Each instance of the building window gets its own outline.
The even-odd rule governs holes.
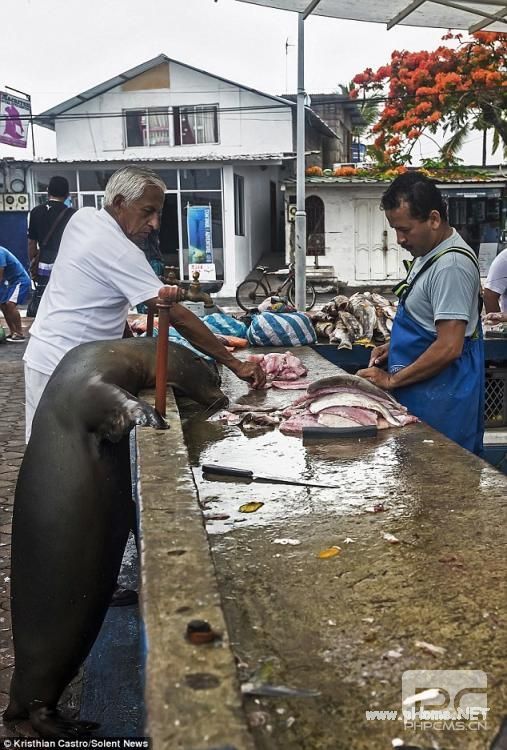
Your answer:
[[[148,109],[146,110],[131,110],[125,111],[125,120],[126,142],[126,147],[151,146],[167,146],[172,145],[171,141],[170,114],[168,110],[158,109]]]
[[[125,125],[125,135],[126,147],[155,146],[173,146],[212,143],[218,143],[218,107],[214,105],[198,105],[200,106],[130,110],[124,111]]]
[[[234,201],[235,223],[235,235],[240,236],[244,236],[245,233],[244,228],[244,178],[234,173]]]
[[[174,119],[175,145],[187,145],[209,143],[218,143],[218,108],[214,105],[201,105],[189,107],[173,107]]]

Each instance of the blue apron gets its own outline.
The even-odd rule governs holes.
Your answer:
[[[483,450],[484,416],[484,352],[480,319],[473,337],[465,337],[462,354],[442,371],[429,379],[394,390],[393,395],[411,413],[463,447],[480,456]],[[427,330],[412,317],[405,308],[406,294],[399,304],[392,330],[388,361],[388,371],[392,374],[411,364],[428,349],[436,339],[436,333]]]

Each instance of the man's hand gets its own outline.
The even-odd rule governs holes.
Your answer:
[[[38,276],[38,256],[35,257],[30,260],[29,270],[30,276],[33,281],[36,281]]]
[[[263,370],[258,364],[253,362],[236,360],[237,365],[229,365],[229,369],[231,369],[237,377],[248,382],[251,387],[255,389],[261,389],[265,386],[266,380],[266,376]]]
[[[389,347],[389,343],[376,347],[371,351],[369,363],[369,368],[375,366],[379,366],[387,362]]]
[[[491,312],[486,315],[484,320],[488,323],[507,322],[507,313],[497,312]]]
[[[395,387],[392,381],[392,376],[383,370],[373,366],[360,370],[356,374],[371,382],[386,391],[391,390]]]
[[[232,355],[209,329],[203,324],[199,318],[180,304],[172,304],[169,309],[169,315],[172,325],[195,347],[229,369],[239,378],[246,381],[256,390],[264,387],[266,380],[265,374],[258,364],[247,361],[243,362]],[[163,289],[170,289],[178,287],[166,287]]]

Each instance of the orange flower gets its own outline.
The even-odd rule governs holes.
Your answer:
[[[338,177],[341,176],[352,176],[356,174],[356,169],[353,167],[341,167],[334,170],[333,175]]]
[[[319,166],[315,165],[306,168],[305,172],[307,176],[322,176],[323,172],[322,168]]]

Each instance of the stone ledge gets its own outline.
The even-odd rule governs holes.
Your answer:
[[[253,742],[246,725],[238,685],[234,660],[230,649],[213,565],[175,402],[170,390],[168,396],[168,419],[172,429],[163,432],[138,428],[138,486],[140,510],[141,602],[144,630],[146,733],[152,740],[152,750],[188,750],[227,746],[239,750],[253,750]],[[206,620],[224,637],[219,645],[192,646],[185,638],[187,622],[194,619]]]

